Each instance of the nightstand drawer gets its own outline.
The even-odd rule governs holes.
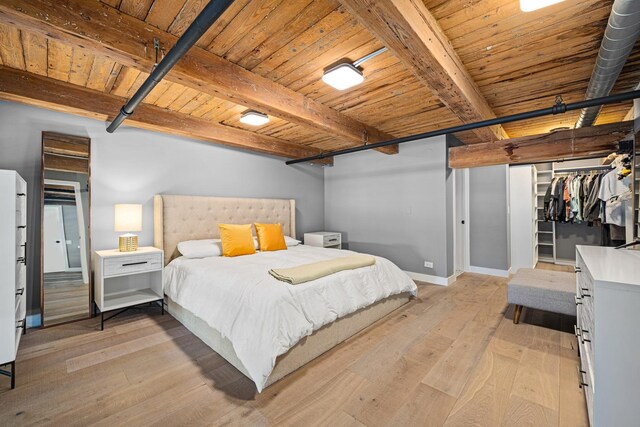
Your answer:
[[[332,234],[323,236],[324,238],[324,245],[325,247],[330,246],[340,245],[341,243],[341,235],[339,234]]]
[[[104,277],[110,276],[137,273],[162,269],[162,253],[153,253],[151,254],[147,254],[108,258],[104,259]]]

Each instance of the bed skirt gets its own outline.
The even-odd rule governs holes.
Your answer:
[[[392,312],[408,302],[411,297],[410,293],[401,293],[378,302],[339,319],[321,328],[300,341],[286,353],[277,358],[275,367],[268,379],[266,386],[270,385],[314,359]],[[248,377],[247,371],[237,356],[230,341],[201,319],[169,298],[165,296],[169,313],[183,324],[190,331],[241,372]]]

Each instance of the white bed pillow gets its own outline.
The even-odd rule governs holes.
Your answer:
[[[301,244],[301,241],[300,241],[288,236],[284,236],[285,242],[287,247],[297,246],[297,245]]]
[[[220,239],[205,239],[201,240],[195,240],[180,242],[177,246],[180,253],[187,258],[200,258],[222,256],[222,248]]]

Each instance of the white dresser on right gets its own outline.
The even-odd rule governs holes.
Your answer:
[[[8,170],[0,170],[0,370],[2,374],[11,377],[11,388],[15,388],[15,361],[20,339],[26,328],[26,259],[27,241],[26,204],[27,188],[26,183],[17,172]],[[10,365],[10,371],[5,370],[1,365]]]
[[[640,251],[591,246],[576,246],[576,291],[577,319],[576,332],[580,352],[581,366],[578,375],[585,394],[591,426],[602,427],[614,426],[619,427],[640,425]]]

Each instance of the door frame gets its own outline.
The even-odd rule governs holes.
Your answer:
[[[469,245],[470,239],[469,191],[469,168],[463,169],[453,169],[453,187],[454,193],[453,214],[454,228],[453,226],[454,262],[454,276],[456,277],[464,272],[468,272],[470,268],[470,249]],[[459,221],[465,220],[462,234],[458,232]],[[458,249],[461,244],[463,248],[461,255]],[[459,212],[458,205],[462,205],[462,212]],[[461,185],[461,191],[458,190],[458,186],[459,180]]]

